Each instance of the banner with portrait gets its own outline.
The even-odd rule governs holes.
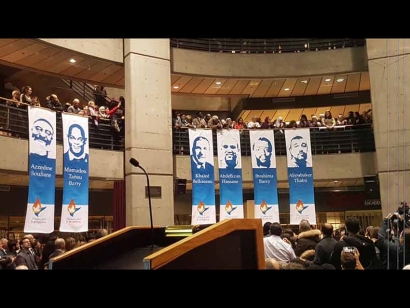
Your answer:
[[[249,131],[250,137],[251,157],[252,163],[254,192],[254,204],[255,202],[254,215],[255,218],[261,218],[263,224],[267,222],[279,222],[278,194],[277,189],[277,181],[276,162],[274,138],[274,134],[273,130],[253,130]]]
[[[244,218],[243,203],[242,178],[241,151],[239,130],[233,129],[217,130],[218,163],[219,167],[220,201],[220,216],[219,221],[232,218]]]
[[[63,135],[63,173],[64,181],[62,210],[60,227],[60,231],[65,232],[84,232],[88,231],[88,223],[89,179],[89,140],[88,117],[83,117],[71,114],[62,113]]]
[[[299,224],[302,219],[308,220],[312,224],[316,224],[316,216],[314,196],[313,168],[312,163],[311,145],[310,134],[310,129],[302,129],[286,130],[285,135],[287,154],[287,160],[289,184],[290,204],[290,224]]]
[[[214,166],[213,143],[212,130],[207,130],[199,129],[197,130],[189,129],[190,158],[191,164],[192,186],[192,213],[191,224],[212,224],[216,222],[215,197]]]
[[[29,160],[29,177],[28,200],[24,230],[25,233],[50,233],[54,231],[55,203],[56,154],[56,113],[46,109],[28,106]]]

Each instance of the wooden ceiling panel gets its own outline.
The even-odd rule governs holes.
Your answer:
[[[250,122],[252,119],[252,117],[260,118],[263,112],[263,110],[251,110],[247,116],[248,117],[244,118],[244,121]]]
[[[64,70],[60,72],[61,74],[69,76],[74,76],[85,70],[86,70],[93,65],[97,63],[97,61],[92,59],[83,59],[82,57],[82,61],[80,58],[76,63],[71,63],[69,62],[70,65]]]
[[[202,77],[194,77],[181,89],[180,89],[179,93],[191,93],[201,82],[204,78]],[[176,81],[175,79],[174,83]],[[173,79],[172,77],[172,79],[171,82]]]
[[[250,110],[243,110],[238,118],[238,119],[241,118],[244,120],[247,118],[250,112]]]
[[[319,121],[319,119],[320,114],[325,114],[326,110],[330,110],[332,108],[329,106],[327,107],[321,107],[317,108],[316,113],[316,114],[318,118]]]
[[[278,97],[287,97],[291,96],[291,94],[296,83],[297,79],[295,78],[287,78],[284,83],[278,95]]]
[[[279,117],[283,117],[282,118],[284,122],[290,110],[288,109],[280,109],[278,110],[277,111],[274,116],[274,120],[278,119]]]
[[[286,118],[283,118],[285,122],[288,122],[293,120],[298,121],[300,120],[300,117],[302,113],[303,109],[304,108],[293,108],[295,109],[290,109],[289,113],[288,113]]]
[[[322,78],[323,77],[314,77],[310,78],[306,89],[304,95],[317,95],[318,91]]]
[[[276,110],[264,110],[261,115],[260,118],[261,116],[261,121],[264,122],[265,118],[268,117],[270,118],[270,122],[274,121],[272,119],[274,115],[276,112]]]
[[[347,76],[346,74],[344,75],[339,75],[335,76],[335,79],[333,85],[331,89],[331,93],[344,93],[345,91],[346,86],[347,82]]]
[[[317,108],[315,107],[313,108],[304,108],[302,114],[305,114],[310,122],[312,115],[313,114],[317,115],[316,112]]]
[[[28,57],[36,53],[38,53],[42,50],[46,49],[47,47],[41,44],[34,43],[22,49],[18,50],[3,57],[0,59],[13,63]]]
[[[55,65],[63,61],[70,63],[69,60],[71,58],[72,54],[68,52],[64,51],[61,51],[51,56],[46,58],[42,61],[33,64],[32,67],[41,70],[47,71]]]
[[[250,82],[250,80],[248,79],[240,79],[235,85],[229,93],[229,94],[234,95],[238,95],[242,93],[242,92]]]
[[[16,62],[16,64],[27,66],[32,66],[35,64],[55,55],[56,54],[60,52],[60,51],[54,48],[47,48],[43,50],[42,50],[37,53],[33,54],[30,56],[26,58],[24,58]]]
[[[123,67],[117,64],[111,64],[106,68],[102,70],[90,78],[90,80],[94,81],[95,82],[100,82],[105,79],[109,76],[115,73],[121,69]]]
[[[125,78],[124,66],[122,68],[110,76],[103,80],[101,81],[104,83],[115,84],[120,80],[124,78]]]
[[[309,78],[299,78],[296,83],[291,94],[291,96],[302,96],[304,93],[306,89],[309,82]]]
[[[181,77],[182,77],[181,75],[173,74],[171,74],[171,84],[173,84]]]
[[[70,56],[70,58],[59,62],[59,63],[54,64],[52,67],[48,68],[48,72],[56,73],[60,73],[74,66],[77,62],[76,63],[72,63],[69,61],[71,58]],[[80,64],[84,58],[82,57],[76,57],[77,60]]]
[[[359,90],[359,91],[363,91],[370,90],[370,85],[369,72],[362,72],[361,75]]]
[[[345,108],[346,106],[344,105],[340,105],[342,106],[332,106],[330,110],[331,110],[332,116],[333,118],[337,118],[339,114],[344,114]]]
[[[123,77],[123,78],[116,82],[116,84],[121,86],[125,86],[125,77]]]
[[[266,80],[262,80],[256,89],[251,96],[252,97],[265,97],[265,96],[273,81],[273,79],[264,79]]]
[[[20,39],[0,39],[0,47],[7,45]]]
[[[344,113],[344,117],[348,117],[348,113],[351,111],[355,112],[358,111],[359,111],[360,105],[358,104],[354,104],[356,105],[347,105],[345,108]]]
[[[191,76],[181,76],[178,80],[171,85],[171,91],[175,93],[179,92],[181,88],[185,86],[192,78]],[[178,88],[175,88],[176,87]]]
[[[220,90],[216,93],[219,95],[223,95],[231,93],[230,92],[234,87],[239,80],[237,79],[228,79],[222,86]]]
[[[111,63],[100,61],[99,61],[94,65],[89,67],[89,69],[85,70],[84,70],[76,75],[75,77],[83,79],[88,79],[97,74],[102,70],[103,70],[110,66],[111,64]]]
[[[199,94],[203,94],[209,87],[214,81],[216,79],[210,78],[204,78],[199,84],[191,93]]]
[[[252,95],[256,90],[259,86],[261,82],[261,79],[252,79],[250,81],[242,92],[243,95],[248,95],[252,96]]]
[[[1,58],[9,54],[13,53],[30,45],[36,44],[33,41],[24,39],[20,39],[15,41],[14,41],[0,47],[0,58]]]
[[[369,111],[367,110],[372,109],[372,104],[370,103],[362,103],[364,104],[360,104],[359,109],[358,113],[359,112],[361,114],[365,111]]]
[[[347,82],[345,90],[345,92],[355,92],[359,90],[361,75],[361,73],[354,73],[352,74],[348,74],[347,77]]]
[[[334,76],[323,76],[320,84],[319,89],[317,93],[319,95],[326,94],[330,94],[333,84],[334,80]]]
[[[228,79],[215,79],[215,82],[210,85],[208,89],[203,93],[205,94],[216,94],[221,88],[226,81]],[[218,83],[220,82],[222,84],[217,84],[218,81]]]
[[[277,79],[273,80],[267,92],[266,91],[265,97],[277,97],[277,96],[281,89],[283,84],[284,84],[285,80],[286,79]]]

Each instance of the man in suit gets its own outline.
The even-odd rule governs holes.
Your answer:
[[[26,237],[23,237],[20,242],[21,250],[19,254],[17,256],[15,260],[15,265],[18,266],[25,265],[30,270],[37,270],[38,268],[36,263],[34,254],[30,252],[31,245],[30,243],[30,239]]]
[[[210,156],[213,160],[213,153],[210,153],[210,144],[208,139],[202,136],[198,136],[193,142],[191,153],[191,167],[194,172],[202,173],[207,174],[214,174],[214,166],[207,162],[207,161]]]
[[[83,163],[87,163],[89,160],[89,155],[85,151],[85,146],[87,142],[87,138],[85,137],[85,133],[83,128],[78,124],[72,124],[69,128],[67,136],[68,140],[69,150],[64,153],[64,162],[73,161]]]
[[[300,167],[311,167],[311,165],[308,161],[308,145],[304,138],[301,136],[296,136],[291,139],[289,147],[289,151],[291,155],[290,161],[289,163],[289,167],[295,168]]]

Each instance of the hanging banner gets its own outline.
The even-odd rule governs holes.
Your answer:
[[[242,178],[241,151],[239,130],[232,129],[228,130],[225,129],[217,131],[218,160],[219,170],[220,196],[220,217],[219,221],[232,218],[244,218],[243,205]]]
[[[88,117],[83,117],[75,115],[62,113],[64,153],[63,158],[63,169],[64,183],[62,209],[60,231],[65,232],[84,232],[88,231],[88,204],[89,182],[89,142]]]
[[[253,130],[249,131],[250,137],[251,154],[253,175],[254,191],[254,204],[255,202],[254,214],[255,218],[261,218],[263,224],[267,222],[279,222],[278,194],[277,189],[277,181],[276,162],[274,138],[274,134],[273,130]]]
[[[313,174],[311,149],[310,130],[308,129],[296,129],[292,130],[286,130],[285,135],[287,154],[287,160],[289,184],[290,204],[290,224],[299,224],[302,219],[308,220],[312,224],[316,224],[316,216],[314,196],[314,189]]]
[[[28,106],[29,152],[29,179],[28,200],[24,230],[25,233],[50,233],[54,231],[55,195],[56,161],[56,113],[46,109]]]
[[[191,154],[190,153],[192,181],[192,215],[191,224],[212,224],[216,222],[215,199],[214,166],[213,145],[212,130],[197,130],[189,129],[189,139]]]

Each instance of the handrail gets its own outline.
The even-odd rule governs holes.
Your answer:
[[[66,79],[60,79],[78,94],[82,96],[85,100],[90,101],[95,101],[95,96],[102,96],[102,95],[98,93],[97,94],[95,90],[90,84]],[[112,100],[108,97],[104,97],[107,106],[111,101]]]
[[[11,106],[6,104],[0,103],[0,132],[4,132],[3,136],[11,136],[13,135],[22,139],[28,139],[28,113],[27,109]],[[119,141],[114,138],[110,120],[101,118],[97,128],[93,124],[93,120],[89,118],[89,144],[90,148],[104,149],[109,150],[124,150],[124,145]],[[56,112],[57,118],[57,130],[56,135],[57,144],[62,144],[63,142],[61,116],[63,112],[43,107],[35,107],[46,109],[50,111]],[[29,104],[23,103],[12,99],[0,97],[0,100],[26,106],[30,106]],[[71,113],[70,115],[83,117],[83,116]]]
[[[312,155],[363,152],[375,152],[374,134],[371,125],[366,125],[356,125],[336,126],[334,130],[330,130],[314,127],[310,127],[311,147]],[[174,130],[173,131],[173,153],[177,155],[190,155],[189,138],[188,130],[184,129]],[[273,129],[275,136],[275,150],[276,156],[285,156],[287,152],[286,149],[286,144],[284,131],[291,128]],[[251,156],[251,147],[249,133],[250,129],[240,129],[240,138],[241,152],[242,156]],[[217,145],[216,130],[213,130],[213,141],[214,155],[217,156]]]
[[[366,41],[364,38],[270,38],[266,39],[244,38],[197,38],[193,39],[189,38],[171,38],[170,41],[171,47],[187,49],[191,49],[204,51],[215,52],[244,53],[278,53],[299,52],[325,50],[349,47],[364,46]]]

